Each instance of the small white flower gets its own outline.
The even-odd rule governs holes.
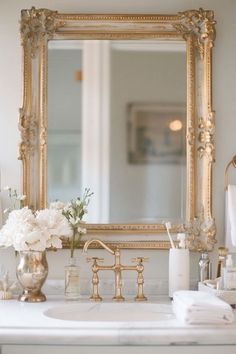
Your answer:
[[[26,199],[26,195],[18,195],[16,199],[20,201],[24,201]]]
[[[76,200],[76,205],[79,206],[83,206],[83,202],[79,199]]]
[[[79,228],[77,229],[80,234],[86,234],[87,232],[86,228],[77,227]]]
[[[71,211],[72,205],[71,207],[71,203],[68,203],[64,206],[63,211],[65,213],[66,213],[70,211]]]

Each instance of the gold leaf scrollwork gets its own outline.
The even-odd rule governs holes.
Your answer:
[[[209,162],[214,162],[215,160],[215,154],[214,141],[213,137],[215,125],[214,122],[214,112],[210,112],[207,119],[205,120],[202,118],[199,119],[199,123],[198,126],[200,131],[199,134],[198,138],[200,145],[198,148],[199,156],[201,159],[204,155],[208,158]]]
[[[207,218],[202,215],[200,216],[195,218],[191,220],[186,224],[185,225],[185,232],[187,233],[188,237],[188,245],[190,249],[199,251],[199,252],[212,250],[216,242],[215,238],[216,232],[216,228],[215,219],[211,217]]]
[[[192,146],[194,145],[195,139],[195,132],[193,127],[189,127],[188,130],[187,136],[186,136],[188,144]]]
[[[21,142],[19,146],[19,160],[23,160],[25,159],[34,153],[36,142],[36,132],[37,124],[34,118],[35,117],[31,115],[27,115],[22,108],[18,111],[20,112],[19,123],[19,128],[21,136]]]
[[[204,43],[207,39],[211,47],[213,47],[216,34],[215,30],[215,26],[216,22],[214,19],[214,12],[200,8],[199,10],[192,10],[181,12],[179,12],[180,17],[182,22],[174,25],[175,29],[182,34],[185,39],[190,35],[194,36],[196,38],[195,45],[201,58],[203,58],[204,54]]]
[[[213,249],[213,245],[217,242],[215,239],[216,232],[216,228],[215,219],[213,218],[207,218],[209,219],[205,219],[203,224],[202,225],[202,235],[204,238],[205,242],[208,246],[211,245]]]
[[[29,45],[32,59],[35,57],[40,41],[46,36],[47,39],[51,39],[55,31],[60,27],[64,26],[64,22],[56,20],[57,11],[53,11],[46,9],[37,9],[34,7],[28,10],[22,10],[22,13],[20,26],[22,41],[23,46]]]

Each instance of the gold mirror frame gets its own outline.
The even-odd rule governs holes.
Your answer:
[[[134,15],[70,14],[60,13],[46,9],[33,8],[21,11],[21,34],[23,50],[23,104],[20,110],[19,127],[21,135],[21,141],[19,149],[19,158],[22,162],[23,170],[23,193],[27,196],[26,203],[35,209],[46,208],[47,198],[47,62],[48,40],[87,39],[138,39],[185,40],[187,51],[187,132],[186,136],[187,154],[186,217],[185,225],[174,225],[173,232],[184,230],[188,233],[189,247],[193,250],[212,250],[215,243],[215,223],[212,214],[212,167],[214,160],[214,113],[212,109],[212,50],[215,38],[215,27],[214,12],[202,9],[186,11],[173,15]],[[87,228],[89,234],[109,234],[109,244],[113,234],[142,234],[146,236],[143,240],[137,239],[130,241],[123,237],[119,242],[120,248],[168,249],[170,244],[161,235],[165,231],[162,224],[88,224]],[[157,238],[153,239],[151,235],[157,234]]]

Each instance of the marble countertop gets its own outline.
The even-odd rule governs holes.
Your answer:
[[[50,318],[45,316],[44,312],[51,308],[70,305],[76,303],[65,301],[62,297],[50,296],[45,303],[32,304],[28,303],[21,303],[16,300],[12,300],[0,301],[0,344],[21,344],[54,345],[141,345],[220,345],[228,344],[236,345],[236,320],[233,324],[227,325],[208,325],[202,326],[184,325],[178,322],[172,314],[171,305],[170,301],[164,297],[153,298],[149,300],[149,304],[162,304],[164,311],[170,314],[168,319],[162,319],[158,320],[152,319],[125,321],[115,319],[111,321],[99,320],[91,318],[86,321],[69,321]],[[91,304],[91,308],[100,304],[91,303],[86,300],[81,300],[80,303],[84,303],[88,309]],[[135,311],[138,311],[139,303],[136,302]]]

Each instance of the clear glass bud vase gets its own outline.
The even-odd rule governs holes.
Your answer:
[[[76,263],[76,258],[72,257],[71,259],[70,257],[69,265],[65,267],[65,296],[66,300],[75,300],[79,299],[80,295],[80,287],[79,289],[80,282],[80,278],[79,276],[80,270]]]

